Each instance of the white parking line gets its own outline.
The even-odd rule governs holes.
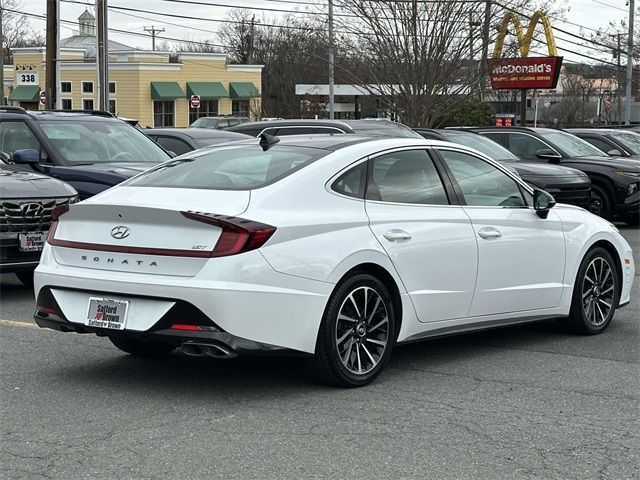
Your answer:
[[[27,322],[11,320],[0,319],[0,325],[4,325],[9,326],[27,328],[36,328],[34,329],[40,328],[35,323],[31,322]]]

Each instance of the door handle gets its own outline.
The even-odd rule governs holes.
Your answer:
[[[403,240],[409,240],[413,237],[409,233],[402,230],[395,229],[388,231],[383,234],[384,238],[391,242]]]
[[[498,230],[492,227],[488,227],[482,229],[478,231],[478,235],[482,238],[485,239],[500,238],[503,234]]]

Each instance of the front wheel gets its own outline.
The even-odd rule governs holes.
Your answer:
[[[336,289],[329,299],[321,324],[316,345],[316,352],[309,362],[312,370],[322,381],[335,385],[346,387],[357,387],[369,384],[380,372],[388,360],[396,338],[396,323],[394,307],[390,294],[384,284],[372,275],[361,273],[347,278]]]
[[[609,195],[604,187],[593,184],[592,187],[590,203],[588,210],[592,213],[606,219],[611,219],[613,210],[613,205]]]
[[[606,329],[614,315],[619,296],[619,283],[615,263],[611,255],[604,249],[598,247],[588,252],[581,263],[575,282],[569,319],[570,326],[577,333],[588,335],[599,334]]]
[[[173,351],[175,347],[167,343],[146,341],[139,339],[120,337],[114,336],[110,336],[109,339],[117,348],[126,353],[136,356],[150,357],[167,355]]]

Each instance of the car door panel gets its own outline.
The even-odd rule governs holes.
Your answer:
[[[403,152],[386,154],[370,161],[370,188],[374,182],[375,191],[369,190],[365,204],[371,230],[391,260],[409,294],[421,322],[433,322],[466,317],[473,297],[477,264],[477,247],[470,221],[460,205],[449,205],[445,191],[430,159],[425,150],[414,150],[410,155]],[[412,182],[419,176],[407,171],[405,176],[396,176],[395,186],[388,182],[375,182],[376,161],[386,161],[390,158],[396,161],[423,161],[427,166],[431,180],[424,185],[423,197],[419,198],[420,190]],[[406,201],[423,203],[401,203],[401,194],[407,194]],[[378,176],[388,178],[391,168],[386,172],[382,171]],[[400,158],[404,153],[407,158]]]
[[[439,148],[439,152],[460,188],[467,204],[463,208],[471,221],[478,250],[478,271],[474,297],[468,316],[481,316],[550,308],[557,306],[564,288],[565,241],[560,218],[552,210],[547,219],[540,218],[528,203],[527,196],[522,194],[522,187],[507,173],[489,162],[469,153]]]

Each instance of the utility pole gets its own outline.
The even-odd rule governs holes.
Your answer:
[[[617,110],[616,119],[618,124],[620,124],[620,118],[622,109],[621,102],[621,74],[620,76],[621,68],[621,35],[622,34],[618,33],[610,36],[617,37],[617,48],[615,51],[615,55],[617,59],[616,84]]]
[[[56,90],[57,81],[56,74],[57,70],[56,66],[57,60],[56,53],[58,49],[57,43],[58,37],[57,31],[59,22],[59,4],[57,0],[47,0],[46,23],[46,37],[45,70],[45,94],[46,96],[45,109],[54,109],[56,105]]]
[[[99,109],[105,111],[109,111],[109,96],[108,91],[109,79],[108,68],[109,64],[108,43],[108,29],[107,6],[107,0],[96,0],[97,26],[97,59],[98,75]]]
[[[155,51],[156,49],[155,42],[157,33],[161,33],[165,31],[165,28],[157,29],[152,25],[149,29],[149,27],[144,27],[143,30],[147,32],[151,33],[152,39],[152,50]]]
[[[3,7],[2,0],[0,0],[0,105],[5,104],[4,99],[4,39],[2,27],[3,11]]]
[[[334,52],[334,30],[333,19],[333,0],[328,0],[328,23],[329,45],[329,103],[330,101],[329,110],[329,117],[332,121],[335,117],[334,102]]]
[[[485,80],[487,73],[487,68],[488,50],[490,39],[490,28],[491,14],[492,0],[486,0],[485,7],[484,18],[482,28],[482,46],[481,59],[479,67],[480,80],[479,97],[481,101],[483,101],[485,88]]]
[[[255,34],[255,13],[252,17],[251,21],[250,34],[249,56],[249,62],[253,64],[254,58]]]
[[[635,0],[629,0],[629,21],[628,40],[627,55],[626,78],[625,101],[625,124],[628,125],[631,123],[631,99],[632,91],[633,69],[633,59],[634,37],[634,18]]]

